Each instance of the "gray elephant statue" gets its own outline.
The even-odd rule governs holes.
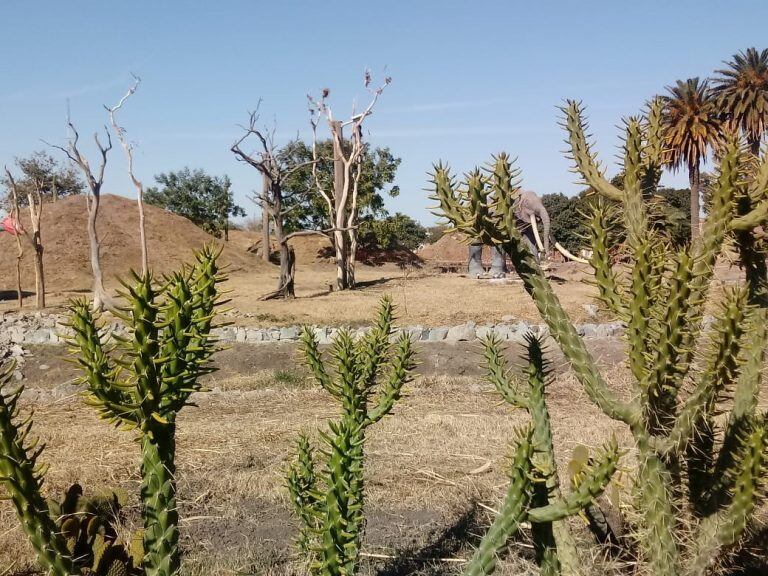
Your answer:
[[[528,247],[538,260],[542,251],[546,256],[549,252],[550,226],[550,219],[547,211],[538,195],[532,191],[522,191],[516,200],[516,210],[517,225]],[[482,244],[471,244],[469,248],[468,275],[474,279],[486,275],[482,263]],[[491,278],[504,278],[508,271],[506,264],[506,256],[501,248],[496,247],[492,248],[492,264],[489,274]],[[539,234],[537,220],[541,223],[543,234]]]

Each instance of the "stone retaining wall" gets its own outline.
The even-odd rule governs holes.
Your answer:
[[[484,337],[493,331],[503,340],[522,341],[525,334],[530,331],[544,337],[549,333],[546,325],[529,324],[524,321],[509,320],[498,324],[478,324],[471,322],[449,327],[427,327],[419,325],[401,328],[400,332],[407,332],[415,342],[443,342],[447,343],[469,341]],[[42,314],[38,313],[22,315],[7,313],[0,318],[0,348],[6,349],[12,346],[35,345],[57,345],[62,343],[62,335],[69,333],[65,324],[66,318],[62,315]],[[229,326],[215,330],[216,335],[224,342],[250,343],[257,344],[294,343],[298,341],[301,327],[296,326],[261,328],[257,327]],[[619,322],[607,323],[585,323],[576,326],[578,333],[585,338],[606,338],[620,335],[624,329]],[[314,327],[315,332],[321,344],[328,344],[340,330],[336,327]],[[124,333],[126,328],[120,322],[116,321],[106,325],[107,332]],[[362,335],[371,328],[351,328],[353,335]]]

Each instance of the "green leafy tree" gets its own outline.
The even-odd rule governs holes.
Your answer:
[[[145,191],[145,201],[185,217],[211,234],[228,239],[229,217],[245,216],[244,210],[234,203],[229,176],[218,177],[210,176],[200,169],[192,170],[185,168],[176,172],[161,173],[154,178],[163,188],[152,187]]]
[[[370,217],[362,221],[360,227],[360,241],[362,246],[385,250],[389,250],[401,247],[414,250],[422,244],[427,237],[427,229],[408,215],[397,212],[395,215],[382,218],[376,218]]]
[[[578,254],[579,250],[586,245],[586,236],[587,230],[582,213],[588,202],[586,191],[574,197],[568,197],[561,193],[543,195],[541,199],[550,217],[550,227],[551,235],[563,246],[572,253]]]
[[[310,163],[313,159],[311,146],[299,140],[287,144],[283,151],[292,166],[304,165],[284,181],[283,186],[286,196],[290,195],[291,199],[286,204],[286,208],[291,210],[286,216],[285,227],[288,232],[304,229],[327,229],[331,227],[325,202],[320,195],[311,193],[315,187]],[[394,156],[388,147],[371,149],[369,144],[365,144],[358,195],[358,208],[361,218],[368,216],[381,217],[388,215],[384,205],[384,194],[394,197],[398,196],[400,191],[398,185],[392,185],[402,159]],[[328,139],[317,142],[318,153],[321,159],[317,167],[319,180],[325,189],[331,189],[333,185],[333,141]]]
[[[674,170],[684,167],[688,170],[690,186],[690,222],[693,239],[699,236],[700,190],[700,164],[707,156],[709,151],[720,140],[721,124],[715,99],[706,80],[702,81],[697,77],[684,81],[677,81],[676,85],[667,87],[668,94],[663,96],[662,131],[666,151],[665,164]]]
[[[655,194],[659,200],[655,218],[652,222],[656,227],[664,230],[674,246],[681,247],[690,243],[691,236],[690,217],[690,189],[660,188]]]
[[[60,197],[82,194],[84,190],[84,185],[72,168],[68,166],[63,166],[52,157],[44,151],[35,151],[27,157],[16,157],[15,163],[21,174],[15,181],[19,192],[18,201],[21,206],[28,206],[28,192],[39,194],[42,201],[55,201]],[[10,184],[6,179],[4,183],[6,188],[5,207],[9,208],[11,204]]]
[[[756,48],[751,47],[734,55],[731,61],[726,62],[727,68],[715,71],[717,75],[713,80],[713,92],[719,108],[725,116],[726,123],[730,128],[739,129],[744,133],[754,156],[759,153],[761,142],[768,126],[768,48],[759,52]]]

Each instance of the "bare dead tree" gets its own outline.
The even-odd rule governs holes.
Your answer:
[[[43,206],[42,190],[44,183],[34,179],[25,186],[32,231],[31,237],[24,229],[22,232],[28,240],[34,252],[36,308],[41,309],[46,308],[45,289],[45,280],[43,258],[44,249],[41,232],[41,218]],[[13,194],[14,206],[18,207],[19,187],[6,167],[6,176]],[[17,265],[17,284],[20,284],[20,267]],[[17,255],[17,264],[21,261]]]
[[[17,245],[17,260],[16,267],[17,289],[17,299],[19,308],[23,308],[23,291],[21,277],[21,265],[24,253],[21,241],[21,235],[25,236],[31,244],[34,250],[35,245],[29,235],[20,223],[20,218],[19,197],[17,183],[6,166],[5,170],[7,182],[11,193],[11,206],[10,215],[14,222],[14,233]],[[43,308],[45,304],[44,275],[43,270],[42,257],[40,257],[38,264],[37,251],[35,249],[36,298],[38,307]],[[41,304],[41,297],[37,295],[42,294],[42,307]]]
[[[118,124],[115,116],[116,112],[120,110],[129,97],[135,93],[141,81],[140,77],[133,75],[134,83],[116,105],[112,107],[105,107],[109,114],[111,124],[117,136],[126,155],[128,172],[137,193],[137,203],[139,215],[139,227],[141,254],[142,273],[146,275],[148,271],[148,255],[146,235],[144,204],[144,190],[143,183],[136,178],[133,168],[133,145],[127,141],[125,129]]]
[[[95,172],[91,168],[90,164],[78,149],[79,135],[72,121],[68,118],[67,123],[70,134],[67,146],[53,146],[65,153],[68,158],[80,169],[87,183],[86,203],[88,215],[87,224],[87,232],[89,237],[90,255],[90,260],[93,276],[93,309],[100,310],[107,308],[114,308],[113,301],[104,287],[100,259],[100,243],[97,231],[97,222],[101,192],[108,153],[112,148],[111,136],[105,125],[105,131],[107,142],[103,146],[96,131],[93,136],[100,155],[99,165]]]
[[[385,87],[391,83],[391,77],[386,77],[383,84],[371,88],[371,73],[366,69],[364,80],[365,87],[371,95],[370,102],[361,113],[356,113],[354,104],[351,118],[344,121],[335,119],[331,108],[327,103],[329,89],[323,89],[319,100],[308,94],[310,118],[313,136],[313,176],[317,191],[325,201],[333,231],[333,240],[337,270],[337,288],[341,290],[349,289],[355,287],[355,273],[359,212],[357,200],[365,148],[362,129],[365,119],[372,114],[373,109]],[[331,135],[334,153],[334,182],[332,190],[325,189],[320,180],[317,168],[320,160],[317,143],[317,131],[321,119],[326,119]],[[350,126],[351,137],[345,141],[344,128]]]
[[[277,298],[294,298],[295,255],[288,242],[296,236],[314,234],[328,235],[326,231],[306,230],[285,234],[284,221],[291,208],[285,208],[285,201],[292,198],[295,192],[286,192],[283,188],[283,183],[296,171],[314,162],[292,162],[290,157],[277,147],[274,140],[275,128],[263,129],[258,127],[259,118],[258,109],[250,113],[249,124],[242,127],[245,134],[230,147],[238,161],[244,162],[257,169],[263,178],[263,191],[252,196],[251,200],[260,205],[268,217],[262,221],[266,223],[266,231],[263,237],[263,251],[269,256],[269,220],[272,221],[276,238],[280,252],[280,279],[276,290],[261,297],[262,300]],[[250,137],[255,137],[258,143],[258,152],[246,152],[241,148]]]

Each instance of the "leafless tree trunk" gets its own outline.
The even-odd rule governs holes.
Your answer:
[[[267,264],[270,260],[270,222],[269,207],[266,198],[268,197],[270,185],[270,179],[267,175],[263,175],[263,184],[261,205],[262,223],[262,258]]]
[[[148,274],[148,255],[146,234],[144,204],[143,203],[144,192],[143,183],[136,178],[133,169],[133,145],[128,142],[126,138],[126,131],[117,122],[115,113],[120,110],[127,99],[136,92],[141,80],[138,76],[134,76],[134,84],[130,87],[128,91],[114,107],[105,107],[109,113],[111,124],[117,136],[126,155],[128,166],[128,173],[137,192],[137,201],[139,216],[139,228],[141,255],[142,275]],[[225,239],[228,239],[228,225],[225,234]]]
[[[330,91],[326,89],[319,100],[309,96],[310,123],[313,131],[313,172],[316,189],[326,202],[329,218],[332,228],[337,270],[337,288],[341,290],[355,288],[355,270],[357,243],[358,214],[357,197],[365,146],[362,136],[363,121],[371,114],[378,99],[386,86],[392,81],[387,76],[383,84],[372,89],[370,72],[365,70],[365,86],[372,95],[371,101],[361,114],[353,110],[351,118],[345,121],[336,120],[326,101]],[[326,119],[333,143],[334,181],[333,190],[325,191],[318,175],[317,167],[319,162],[317,139],[317,129],[321,118]],[[350,140],[345,140],[343,131],[346,126],[350,126],[352,134]]]
[[[95,310],[102,310],[106,308],[114,309],[113,301],[105,289],[103,282],[103,276],[100,263],[100,244],[97,232],[97,222],[100,200],[100,196],[108,153],[112,148],[112,142],[109,133],[105,128],[107,140],[106,145],[102,145],[98,133],[94,133],[94,140],[101,156],[99,167],[94,175],[87,159],[83,156],[78,147],[79,135],[72,122],[68,118],[68,125],[70,136],[67,147],[54,146],[64,152],[71,161],[78,166],[86,180],[89,193],[85,195],[88,214],[87,225],[87,231],[89,238],[90,260],[93,276],[93,301],[92,305]]]
[[[245,134],[230,148],[237,159],[248,164],[257,169],[263,178],[263,192],[253,195],[252,200],[263,208],[263,252],[268,260],[270,247],[269,236],[269,220],[273,223],[274,230],[280,253],[280,277],[277,289],[261,297],[262,300],[277,298],[294,298],[295,255],[289,244],[289,240],[299,234],[327,234],[322,231],[303,231],[286,235],[284,228],[284,218],[288,212],[284,207],[285,196],[282,185],[286,178],[302,167],[313,163],[313,161],[292,165],[287,158],[278,151],[274,143],[274,130],[262,130],[257,127],[259,118],[258,110],[250,114],[250,124],[244,128]],[[257,136],[261,150],[257,153],[246,153],[240,146],[251,136]]]
[[[337,270],[337,287],[341,290],[349,288],[354,284],[354,279],[350,277],[348,265],[349,261],[350,249],[346,228],[345,210],[345,198],[344,194],[346,173],[343,146],[344,139],[343,132],[343,125],[341,121],[334,120],[330,122],[331,131],[333,136],[333,143],[334,191],[333,195],[335,219],[331,222],[335,229],[333,233],[335,253],[335,259]]]
[[[27,234],[20,224],[20,212],[17,187],[13,177],[7,168],[5,170],[12,197],[11,217],[15,220],[15,235],[17,246],[16,279],[17,279],[17,299],[19,308],[23,308],[23,291],[21,277],[21,265],[24,254],[20,236],[23,234],[29,239]],[[38,284],[36,279],[36,285]]]
[[[46,308],[45,289],[45,280],[43,258],[44,248],[41,233],[41,217],[43,206],[43,200],[41,192],[43,183],[33,180],[26,189],[32,232],[31,236],[25,231],[24,233],[30,243],[34,253],[35,282],[36,308],[41,309]],[[14,192],[15,202],[18,202],[16,184],[11,175],[6,168],[6,174]],[[20,278],[19,269],[17,267],[17,280],[20,285]]]

